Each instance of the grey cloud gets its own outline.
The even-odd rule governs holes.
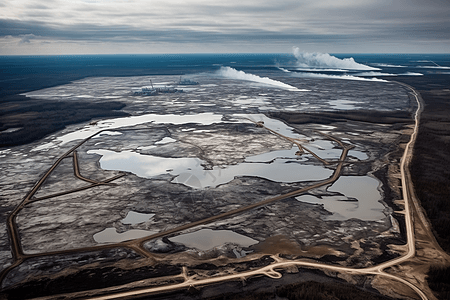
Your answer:
[[[19,41],[19,45],[20,44],[30,43],[30,40],[35,38],[37,37],[33,34],[24,34],[26,35],[22,35],[18,36],[22,39]]]
[[[2,19],[0,23],[0,36],[15,36],[21,38],[26,37],[23,42],[27,42],[34,36],[38,36],[43,39],[58,39],[62,40],[132,42],[142,42],[146,41],[184,43],[211,43],[244,42],[248,41],[257,42],[289,42],[293,44],[299,43],[324,42],[333,43],[354,40],[364,41],[371,40],[407,40],[420,38],[425,40],[442,39],[450,40],[450,26],[446,23],[438,30],[434,29],[431,35],[434,24],[420,24],[415,27],[407,26],[392,26],[368,24],[356,25],[361,31],[324,34],[316,34],[303,30],[292,29],[279,32],[261,29],[235,28],[230,28],[224,25],[218,25],[216,31],[211,31],[207,25],[198,24],[194,26],[197,30],[179,29],[193,24],[189,23],[178,23],[174,29],[160,29],[146,30],[127,25],[105,26],[90,24],[81,24],[69,26],[64,26],[39,22],[23,22]]]
[[[200,7],[200,10],[205,13],[214,14],[240,13],[250,14],[267,13],[271,13],[285,12],[291,10],[289,9],[298,8],[301,6],[298,2],[292,1],[276,2],[278,1],[271,1],[264,3],[260,3],[257,5],[247,5],[231,6],[222,4],[212,5],[205,5]]]
[[[50,7],[42,4],[38,4],[37,3],[33,4],[29,4],[28,6],[28,9],[33,9],[44,10],[51,9]]]
[[[31,11],[24,13],[24,17],[25,16],[28,18],[40,18],[38,19],[45,18],[51,19],[54,17],[52,13],[50,11],[42,10],[39,10],[35,11]]]
[[[158,42],[191,43],[217,43],[254,41],[267,42],[297,41],[308,42],[319,40],[328,40],[333,41],[350,39],[350,36],[340,35],[323,35],[319,36],[306,33],[277,33],[269,31],[255,29],[243,30],[232,30],[221,32],[215,32],[195,30],[184,30],[180,29],[162,30],[144,30],[128,26],[103,26],[83,24],[75,25],[70,27],[54,26],[49,26],[39,22],[21,22],[10,20],[0,20],[0,35],[3,36],[29,37],[38,36],[42,39],[52,39],[96,41],[133,42],[153,41]]]
[[[20,16],[27,20],[0,19],[0,36],[14,36],[26,43],[36,36],[41,40],[58,40],[88,42],[112,42],[116,43],[137,42],[155,42],[205,44],[251,43],[265,45],[265,43],[298,45],[305,44],[339,45],[362,45],[367,42],[385,44],[390,42],[394,44],[400,41],[435,41],[448,43],[450,39],[450,5],[448,0],[378,0],[342,1],[327,0],[308,1],[304,0],[272,1],[242,1],[242,3],[224,2],[217,4],[182,4],[171,10],[164,8],[152,10],[145,9],[122,12],[112,5],[100,10],[95,10],[96,4],[77,4],[69,10],[52,10],[52,5],[47,0],[44,5],[35,1],[29,5],[34,9],[26,11]],[[79,24],[64,25],[59,18],[70,21],[78,19]],[[120,25],[107,26],[106,22],[113,22]],[[48,23],[41,20],[54,20]],[[153,26],[147,20],[153,20]],[[140,27],[145,22],[146,28]]]
[[[447,0],[444,5],[443,1],[430,1],[432,2],[417,0],[381,0],[377,1],[368,1],[359,3],[359,5],[340,7],[325,7],[318,10],[309,10],[308,12],[312,19],[322,19],[324,24],[339,24],[344,27],[347,22],[354,23],[374,23],[383,22],[388,25],[391,24],[412,25],[423,22],[428,22],[433,23],[439,20],[449,22],[450,8],[450,4]]]

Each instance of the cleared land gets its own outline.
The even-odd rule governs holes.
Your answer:
[[[39,281],[48,285],[53,282],[49,275],[57,274],[56,278],[68,280],[85,272],[91,272],[100,278],[106,274],[125,274],[125,270],[145,266],[153,270],[146,272],[158,278],[142,280],[132,276],[120,289],[132,289],[141,286],[154,286],[147,289],[137,289],[128,294],[113,293],[110,298],[134,295],[143,295],[188,288],[193,285],[198,287],[230,280],[244,280],[259,275],[278,278],[289,269],[294,271],[299,268],[316,268],[330,272],[351,282],[360,275],[370,275],[371,286],[386,291],[392,286],[398,295],[428,299],[430,293],[416,267],[425,268],[429,263],[430,253],[417,253],[411,216],[420,217],[408,176],[408,165],[418,125],[417,114],[415,126],[410,129],[406,117],[398,114],[382,118],[377,115],[361,117],[350,112],[339,114],[324,113],[326,123],[337,127],[330,136],[338,135],[334,142],[346,139],[372,155],[366,162],[353,157],[347,158],[350,147],[343,143],[337,143],[342,152],[338,161],[330,161],[334,172],[330,179],[317,183],[306,182],[281,186],[252,178],[235,179],[232,184],[221,186],[217,194],[212,194],[212,210],[207,212],[187,210],[196,207],[198,192],[183,188],[171,191],[172,201],[184,194],[176,210],[167,215],[183,215],[179,220],[171,220],[171,228],[164,230],[159,234],[128,242],[99,246],[82,247],[67,243],[61,234],[53,243],[44,245],[36,240],[40,236],[45,239],[46,232],[56,231],[46,225],[32,224],[37,212],[46,213],[46,206],[66,204],[72,195],[92,189],[113,194],[116,187],[125,187],[129,190],[138,191],[136,187],[147,182],[129,174],[124,177],[116,172],[99,170],[98,159],[86,154],[94,144],[111,140],[104,145],[120,150],[151,131],[156,142],[170,131],[171,136],[183,141],[190,148],[182,148],[182,153],[201,153],[202,157],[213,165],[218,161],[233,161],[238,162],[240,158],[229,155],[225,158],[213,156],[214,151],[205,151],[210,145],[205,142],[205,134],[201,134],[203,141],[193,139],[195,134],[185,133],[189,126],[178,128],[171,126],[141,126],[127,131],[123,130],[120,137],[114,138],[89,139],[77,144],[58,158],[51,169],[46,172],[10,216],[8,222],[13,248],[13,265],[2,272],[4,278],[19,265],[28,266],[32,274],[33,264],[64,257],[79,260],[78,266],[63,275],[54,269],[41,273]],[[240,259],[230,256],[236,248],[219,250],[215,253],[194,253],[163,238],[156,241],[155,245],[148,246],[146,241],[154,239],[209,222],[216,229],[232,225],[234,230],[266,242],[270,240],[263,232],[283,232],[279,227],[285,227],[287,234],[309,218],[322,219],[326,214],[323,208],[302,204],[291,197],[315,188],[314,194],[327,196],[331,193],[325,189],[316,189],[323,185],[331,185],[343,171],[345,175],[365,174],[370,171],[388,174],[380,177],[391,182],[383,185],[387,201],[397,212],[393,215],[400,221],[401,230],[386,232],[392,225],[388,217],[384,222],[364,222],[360,220],[322,222],[334,230],[336,241],[347,241],[333,248],[330,241],[308,245],[295,249],[295,234],[285,239],[293,250],[291,253],[279,253],[269,254],[269,246]],[[212,137],[225,136],[234,142],[230,143],[230,149],[242,140],[234,139],[234,134],[246,141],[250,135],[256,142],[258,135],[265,141],[265,147],[245,150],[256,154],[285,147],[284,142],[291,146],[292,140],[283,141],[263,128],[248,124],[234,125],[233,136],[229,134],[229,127],[197,126],[197,130],[213,131]],[[320,126],[301,118],[317,118],[320,114],[306,113],[302,115],[278,115],[299,131],[305,131],[317,138],[313,132]],[[95,264],[93,252],[117,250],[121,253],[114,262],[114,255],[105,255],[113,261],[101,266],[79,262],[87,260]],[[217,195],[246,195],[248,204],[236,209],[229,209],[237,203],[216,206],[222,201]],[[357,123],[358,128],[364,135],[343,135],[341,131],[351,131],[352,122],[365,122],[378,118],[381,125]],[[111,288],[106,285],[104,290],[89,291],[67,295],[68,298],[91,296],[111,293]],[[289,214],[294,207],[310,214],[297,223]],[[28,273],[20,274],[10,274],[8,284],[13,285],[15,280],[25,292],[27,286],[19,280]],[[244,221],[260,220],[274,227],[264,230]],[[77,186],[71,181],[60,181],[68,174],[72,174],[85,184]],[[169,152],[172,157],[180,149],[179,145],[153,151]],[[155,192],[167,183],[163,183],[168,178],[159,178],[159,185],[147,186]],[[320,237],[310,237],[309,241],[325,239],[326,235],[312,225]],[[85,224],[87,232],[94,232],[103,226]],[[134,206],[151,205],[139,198],[131,202]],[[17,213],[22,210],[25,217],[19,220],[19,229],[15,226]],[[69,189],[61,193],[60,182],[70,183]],[[157,244],[169,247],[167,252],[158,252]],[[40,283],[30,281],[27,289],[34,289]],[[438,250],[432,249],[442,262],[446,260]],[[14,288],[6,292],[12,295],[20,295]],[[407,142],[404,149],[398,148],[397,143]],[[420,102],[417,94],[411,94],[412,100]],[[317,164],[317,157],[311,157],[308,162]],[[54,250],[63,244],[71,249]],[[216,267],[204,269],[201,264],[210,264]],[[403,282],[404,285],[393,284],[391,280]],[[168,219],[161,219],[160,224],[168,224]],[[34,225],[38,231],[42,227],[42,234],[32,230]],[[393,124],[404,119],[403,126]],[[110,285],[119,285],[121,282],[111,281]],[[115,194],[116,198],[122,198],[125,194]],[[414,256],[418,254],[422,261],[418,262]],[[112,186],[107,185],[112,179],[116,185]],[[24,252],[21,245],[22,239],[26,246]],[[242,183],[248,186],[248,191],[241,187]],[[155,194],[147,194],[147,197],[154,199]],[[53,171],[58,172],[54,177],[50,176]],[[254,202],[264,196],[266,200]],[[345,234],[339,237],[340,228]],[[407,243],[403,244],[401,240],[406,237]],[[106,268],[116,268],[105,273]],[[123,211],[118,205],[114,210]],[[367,141],[373,141],[373,145],[367,145]],[[396,167],[402,154],[401,164]],[[401,183],[395,181],[400,175]],[[56,293],[66,292],[60,288]],[[64,163],[71,158],[73,163]],[[191,198],[193,203],[184,203]],[[302,237],[306,237],[305,233],[298,233]],[[418,225],[426,226],[425,221]],[[382,250],[383,243],[388,246]],[[152,226],[161,226],[155,222]],[[159,272],[165,268],[167,272]],[[87,286],[86,291],[93,287]]]

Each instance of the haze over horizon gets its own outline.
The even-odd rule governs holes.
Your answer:
[[[79,54],[129,54],[152,53],[230,53],[291,52],[293,45],[306,52],[351,53],[448,53],[450,48],[450,2],[443,0],[424,1],[412,0],[380,0],[342,1],[320,0],[316,1],[286,0],[281,2],[248,0],[244,1],[231,0],[224,3],[214,3],[202,0],[181,1],[177,0],[152,1],[134,0],[50,0],[46,1],[26,0],[0,0],[0,55]]]

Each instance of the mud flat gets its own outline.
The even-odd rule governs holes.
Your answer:
[[[96,98],[99,88],[105,87],[102,96],[119,97],[132,117],[102,120],[74,125],[34,143],[2,150],[2,166],[5,170],[1,192],[7,205],[2,213],[5,217],[25,196],[48,167],[63,153],[87,137],[100,131],[64,159],[18,215],[16,222],[26,260],[6,274],[2,284],[4,295],[29,297],[36,288],[43,295],[78,292],[69,288],[71,280],[83,280],[90,271],[101,283],[96,288],[131,284],[153,286],[183,281],[184,276],[202,278],[236,273],[269,265],[278,257],[288,260],[304,259],[357,268],[370,266],[400,256],[405,250],[404,223],[402,212],[398,164],[402,153],[402,144],[408,140],[413,120],[399,110],[414,111],[414,104],[403,87],[390,83],[365,84],[369,109],[364,108],[364,98],[349,111],[330,107],[330,101],[339,101],[327,92],[327,99],[320,99],[320,90],[334,90],[337,83],[349,101],[356,101],[352,96],[353,83],[309,81],[309,92],[289,91],[250,85],[241,82],[198,77],[201,86],[183,94],[148,97],[131,97],[128,88],[146,78],[90,78],[61,87],[32,92],[29,97],[52,97],[64,101],[64,97]],[[301,189],[329,178],[339,163],[343,163],[341,178],[337,181],[291,197],[210,223],[172,233],[157,239],[145,240],[145,236],[168,230]],[[192,243],[181,238],[198,232],[227,232],[221,241]],[[379,96],[381,86],[391,97],[380,101],[380,110],[371,110],[371,90]],[[360,191],[343,188],[349,183],[370,182],[370,198]],[[3,242],[1,267],[5,270],[15,261],[8,254],[11,244]],[[326,164],[306,151],[300,156],[294,140],[324,159]],[[354,145],[343,162],[339,162],[343,145]],[[282,105],[305,110],[299,113],[285,112]],[[288,82],[300,89],[306,87],[301,80]],[[94,289],[92,284],[80,286],[78,291]],[[6,227],[1,232],[4,241],[8,241]],[[254,122],[263,122],[267,128],[256,126]],[[174,78],[161,76],[161,83]],[[105,184],[105,179],[123,176]],[[143,238],[134,245],[129,239]],[[298,104],[299,97],[310,105]],[[125,222],[130,215],[139,219]],[[109,282],[98,278],[115,278]],[[271,166],[286,173],[273,171]],[[358,97],[364,92],[359,88]]]

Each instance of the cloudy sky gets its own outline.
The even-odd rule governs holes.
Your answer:
[[[291,52],[294,45],[307,52],[355,53],[450,53],[450,0],[444,0],[229,0],[223,1],[187,0],[0,0],[0,55],[19,54],[97,54],[136,53],[170,53]]]

